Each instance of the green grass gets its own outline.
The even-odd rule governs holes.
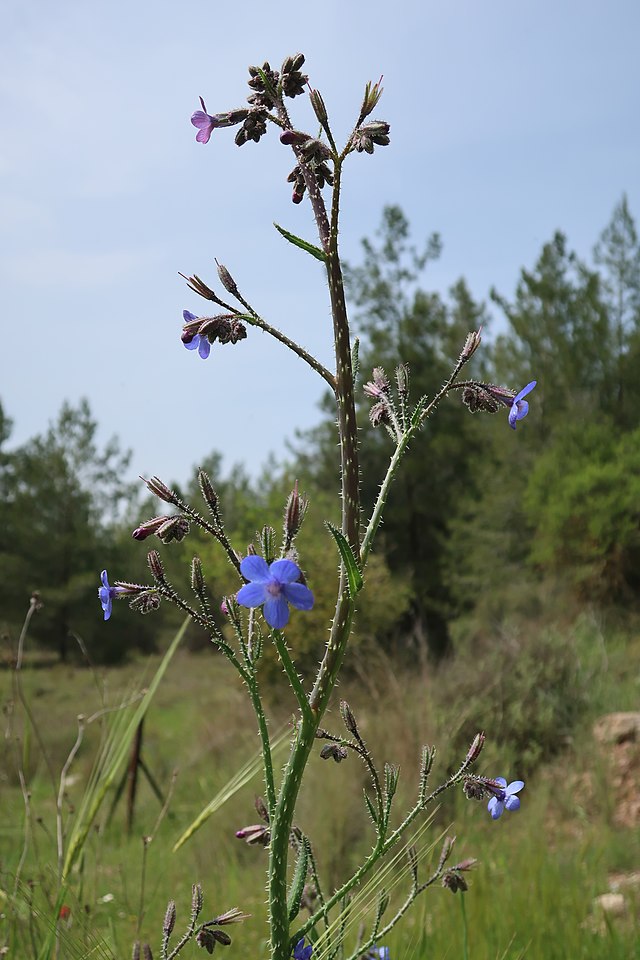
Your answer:
[[[388,940],[394,960],[464,958],[463,895],[469,960],[640,958],[640,931],[632,916],[599,931],[590,920],[592,898],[607,891],[608,873],[638,868],[640,845],[637,830],[624,830],[614,824],[615,800],[609,788],[608,767],[591,740],[591,720],[607,710],[632,708],[637,702],[640,648],[625,635],[585,617],[571,633],[582,678],[593,694],[560,754],[528,775],[520,813],[492,822],[483,803],[467,802],[460,792],[445,801],[418,842],[425,851],[448,829],[459,836],[451,860],[478,857],[468,893],[453,895],[438,886],[427,891]],[[222,658],[213,653],[177,653],[146,715],[143,757],[165,793],[176,775],[169,810],[156,828],[161,806],[145,780],[141,779],[133,834],[126,834],[124,799],[107,824],[112,792],[103,805],[72,874],[65,901],[71,908],[71,923],[62,940],[61,957],[128,957],[136,935],[157,947],[167,900],[177,900],[178,930],[187,922],[193,881],[203,884],[206,914],[213,915],[236,905],[253,916],[231,932],[234,942],[227,955],[266,957],[265,884],[266,851],[235,840],[234,830],[258,820],[252,802],[262,788],[259,775],[232,795],[175,854],[171,851],[184,830],[259,749],[253,716],[241,685]],[[436,783],[455,759],[446,749],[447,725],[455,723],[456,664],[437,675],[401,672],[382,655],[338,689],[351,705],[377,761],[399,762],[402,771],[397,803],[398,814],[415,796],[420,747],[423,742],[444,744],[431,780]],[[20,944],[15,956],[32,957],[30,942],[40,943],[55,916],[55,808],[46,765],[32,736],[25,766],[31,814],[31,833],[21,878],[21,902],[12,908],[13,877],[24,848],[25,805],[17,774],[25,740],[17,706],[11,736],[2,746],[0,853],[2,909]],[[366,774],[353,758],[340,765],[322,761],[314,754],[301,795],[297,819],[312,839],[327,890],[338,884],[370,848],[372,835],[361,798]],[[78,712],[88,716],[150,681],[159,658],[101,672],[99,684],[89,670],[55,666],[39,669],[26,665],[21,680],[52,765],[58,774],[74,741]],[[72,768],[64,819],[70,824],[82,798],[101,737],[98,721],[92,724]],[[290,722],[293,704],[282,697],[267,709],[273,734]],[[491,714],[478,691],[474,702],[465,683],[464,717],[477,711],[491,740]],[[517,776],[519,770],[499,767],[495,749],[489,746],[479,772]],[[387,883],[394,899],[400,899],[408,881],[399,869]],[[0,675],[5,706],[12,698],[11,672]],[[337,701],[323,725],[340,732]],[[423,859],[423,877],[438,856],[439,846]],[[112,953],[97,950],[94,938],[103,939]],[[143,867],[145,872],[142,919],[140,910]],[[155,834],[144,855],[143,837]],[[191,946],[182,956],[203,956]]]

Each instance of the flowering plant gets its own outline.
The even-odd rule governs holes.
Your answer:
[[[390,899],[382,892],[369,928],[352,939],[347,907],[353,891],[406,836],[410,827],[444,791],[462,782],[467,796],[480,800],[490,794],[489,811],[495,820],[506,809],[517,810],[523,782],[479,777],[470,772],[481,752],[485,734],[478,732],[457,770],[435,788],[428,786],[436,749],[426,746],[422,749],[416,802],[395,828],[390,823],[400,770],[388,764],[379,772],[350,706],[343,700],[340,713],[347,733],[334,734],[320,726],[346,654],[357,602],[391,486],[412,441],[448,394],[459,389],[469,410],[495,413],[501,405],[509,408],[508,423],[512,428],[528,414],[526,396],[536,385],[534,380],[519,392],[473,380],[459,381],[459,374],[481,344],[481,330],[470,332],[446,382],[435,395],[410,399],[409,370],[399,357],[394,381],[378,366],[361,389],[371,401],[370,422],[386,429],[394,446],[370,517],[362,515],[359,485],[360,456],[356,403],[358,384],[357,344],[350,331],[338,241],[342,169],[354,153],[371,153],[389,143],[389,123],[369,119],[383,95],[380,82],[367,84],[356,122],[342,150],[336,146],[323,98],[302,72],[304,55],[288,56],[279,70],[250,66],[248,106],[213,115],[203,106],[191,118],[198,142],[206,145],[217,128],[237,126],[236,145],[259,141],[271,126],[279,132],[281,143],[294,153],[294,166],[288,176],[295,205],[308,196],[318,234],[318,245],[279,228],[285,239],[319,261],[326,271],[333,327],[335,368],[328,370],[302,346],[264,320],[243,295],[227,268],[218,263],[218,279],[232,303],[195,275],[185,278],[190,289],[221,312],[201,317],[185,309],[182,342],[207,360],[214,342],[236,344],[247,336],[247,326],[260,328],[296,354],[329,387],[335,403],[339,452],[341,526],[326,523],[339,563],[335,609],[328,640],[312,687],[304,686],[282,632],[289,622],[290,606],[303,613],[314,606],[313,590],[327,590],[327,584],[314,584],[295,545],[308,505],[295,486],[286,505],[281,544],[271,526],[264,526],[257,546],[238,551],[226,534],[217,493],[208,474],[199,472],[200,488],[210,515],[207,519],[155,476],[146,482],[149,490],[172,509],[170,515],[153,518],[133,531],[138,541],[155,535],[164,543],[183,539],[195,523],[217,541],[238,574],[238,593],[224,598],[221,605],[229,626],[223,631],[214,617],[202,562],[194,556],[190,576],[197,606],[180,596],[168,580],[156,549],[147,556],[154,584],[109,583],[105,570],[99,594],[106,620],[111,614],[112,600],[126,596],[144,613],[164,599],[177,605],[202,627],[245,683],[256,717],[262,751],[265,797],[256,803],[263,823],[238,830],[237,836],[268,849],[268,914],[271,960],[309,960],[310,956],[389,959],[389,947],[380,944],[419,894],[438,881],[454,893],[468,889],[464,874],[476,863],[471,857],[448,867],[454,838],[448,838],[427,879],[420,881],[417,848],[407,845],[408,893],[389,919],[383,920]],[[319,756],[340,762],[353,752],[364,762],[371,783],[364,802],[376,836],[370,854],[331,894],[323,888],[311,839],[294,821],[296,802],[309,757],[318,739],[325,741]],[[297,706],[290,755],[282,777],[276,775],[264,709],[256,677],[266,636],[276,650]],[[302,132],[291,120],[287,101],[306,93],[320,130],[319,137]],[[222,931],[212,930],[213,921],[191,930],[198,945],[209,950],[230,938]],[[169,952],[175,909],[164,931],[162,958],[174,957],[188,937]],[[287,870],[294,850],[295,867]]]

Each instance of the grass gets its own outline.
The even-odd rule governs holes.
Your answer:
[[[452,895],[439,887],[427,891],[388,940],[394,960],[432,958],[575,960],[639,958],[640,931],[632,916],[608,926],[591,920],[593,897],[608,890],[608,873],[636,868],[640,857],[638,832],[616,826],[606,759],[598,753],[589,732],[595,716],[610,709],[630,709],[637,701],[640,648],[623,633],[584,617],[571,632],[581,678],[593,694],[560,754],[527,774],[521,812],[492,822],[483,805],[465,800],[461,792],[445,800],[418,841],[424,853],[423,878],[438,856],[441,836],[448,831],[459,836],[451,860],[478,857],[468,893]],[[235,840],[235,829],[258,820],[252,802],[261,789],[259,774],[239,787],[174,854],[175,841],[204,809],[259,749],[253,716],[239,680],[213,651],[194,655],[179,651],[169,666],[145,719],[143,758],[164,793],[172,792],[166,816],[144,777],[140,783],[133,831],[126,832],[124,800],[107,821],[113,790],[100,811],[71,877],[64,904],[72,909],[61,942],[61,957],[128,957],[135,937],[158,944],[167,900],[175,898],[178,910],[177,933],[188,920],[192,882],[203,884],[206,914],[214,915],[236,905],[253,916],[234,931],[229,955],[267,957],[264,899],[266,851]],[[0,892],[19,957],[33,957],[56,912],[55,802],[44,759],[32,736],[29,741],[16,710],[11,738],[4,741],[1,767]],[[379,654],[358,677],[345,682],[338,693],[350,703],[376,759],[399,763],[402,770],[396,810],[414,801],[421,743],[444,744],[431,779],[437,783],[456,758],[445,747],[459,715],[477,714],[491,739],[491,710],[464,680],[465,701],[456,712],[455,691],[463,665],[453,663],[434,675],[403,671]],[[159,658],[103,671],[98,682],[90,670],[26,662],[21,681],[52,766],[59,774],[76,736],[76,714],[91,715],[150,682]],[[366,774],[353,758],[339,765],[321,761],[316,750],[301,794],[297,819],[312,839],[327,890],[338,884],[370,848],[372,837],[361,796]],[[63,812],[67,831],[80,804],[104,730],[98,721],[90,726],[70,772]],[[25,797],[16,772],[22,763],[25,769],[30,831],[17,904],[12,899],[14,876],[25,847]],[[286,699],[272,702],[267,711],[274,735],[291,720],[292,704]],[[499,768],[495,748],[488,747],[479,772],[517,777],[519,770]],[[385,882],[394,902],[408,884],[403,863]],[[13,699],[10,670],[0,675],[5,706]],[[337,699],[323,725],[340,733]],[[195,947],[185,950],[184,957],[199,955]]]

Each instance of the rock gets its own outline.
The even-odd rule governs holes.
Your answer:
[[[593,729],[594,737],[601,743],[617,744],[630,741],[640,741],[640,712],[615,712],[599,718]]]
[[[598,896],[593,900],[594,911],[601,911],[610,917],[617,917],[624,916],[626,912],[627,906],[625,898],[621,893],[609,893]]]

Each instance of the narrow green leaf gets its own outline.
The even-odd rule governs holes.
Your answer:
[[[307,875],[309,859],[309,842],[307,838],[303,836],[287,900],[288,915],[290,924],[293,921],[299,912],[302,895]]]
[[[349,595],[352,601],[363,586],[364,581],[358,560],[355,556],[351,547],[341,531],[334,525],[328,521],[324,521],[336,541],[347,575]]]
[[[175,636],[156,672],[146,692],[135,709],[119,713],[120,724],[116,719],[115,724],[92,773],[91,781],[86,791],[71,834],[63,868],[63,878],[68,875],[83,847],[92,824],[107,793],[113,784],[127,757],[137,729],[151,703],[162,678],[182,639],[190,621],[187,617],[182,626]]]
[[[365,790],[363,793],[370,817],[375,825],[378,826],[378,815],[373,803],[368,795]]]
[[[321,262],[326,262],[326,255],[322,250],[309,242],[298,237],[285,229],[276,223],[273,223],[275,227],[282,236],[291,243],[310,254]]]

